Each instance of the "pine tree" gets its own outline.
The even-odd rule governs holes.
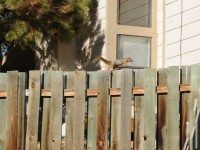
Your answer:
[[[27,49],[38,50],[39,53],[43,53],[39,45],[45,41],[52,41],[59,40],[67,42],[71,40],[75,35],[79,33],[84,32],[88,22],[88,14],[89,8],[91,1],[89,0],[0,0],[0,43],[11,43],[11,47],[17,46],[21,49]]]

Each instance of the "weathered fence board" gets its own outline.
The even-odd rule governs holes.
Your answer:
[[[134,149],[136,150],[140,150],[144,149],[144,97],[141,95],[134,95],[134,100],[135,112],[134,116],[135,122],[134,141]],[[142,70],[136,69],[138,70],[134,70],[135,74],[135,86],[138,87],[144,87],[144,70]]]
[[[164,146],[165,148],[167,145],[167,141],[168,135],[167,137],[166,116],[167,111],[166,100],[166,94],[158,94],[157,105],[157,127],[158,125],[157,130],[157,146],[158,150],[164,150]],[[166,69],[162,69],[158,70],[158,85],[161,86],[166,86],[166,82],[167,76]]]
[[[194,132],[198,127],[196,123],[196,114],[198,109],[199,111],[200,107],[200,91],[199,93],[200,85],[200,65],[195,65],[191,67],[191,93],[189,101],[189,116],[190,138],[190,149],[197,149],[197,144],[199,141],[200,140],[196,138],[199,137],[195,134],[198,132]],[[195,144],[194,142],[195,140]]]
[[[121,132],[120,140],[121,144],[120,149],[131,149],[131,111],[132,93],[132,73],[133,73],[132,70],[128,69],[126,69],[121,72],[121,92],[121,124],[120,128]]]
[[[66,149],[69,150],[73,150],[73,143],[75,142],[73,136],[74,138],[74,132],[75,128],[74,121],[75,118],[74,117],[75,112],[79,110],[75,110],[75,102],[74,98],[68,97],[70,98],[66,98],[66,112],[65,116],[66,128]],[[74,72],[67,72],[66,75],[66,88],[70,89],[74,89],[74,81],[75,83],[74,76]]]
[[[107,149],[108,145],[107,139],[108,133],[108,121],[109,101],[109,97],[108,93],[109,89],[109,72],[107,71],[99,71],[98,74],[98,84],[97,109],[97,138],[96,145],[98,150],[102,150]]]
[[[121,100],[120,96],[115,96],[111,97],[111,130],[111,150],[120,150],[121,145],[120,141],[121,129],[120,131],[121,115]],[[117,70],[112,72],[112,88],[120,88],[121,80],[121,75],[120,71]]]
[[[52,88],[51,86],[52,91],[50,109],[50,121],[48,125],[49,130],[48,141],[48,149],[51,150],[57,150],[61,149],[61,135],[62,117],[62,113],[63,95],[63,75],[61,71],[56,71],[58,72],[52,71],[51,74],[51,82]]]
[[[18,90],[18,96],[17,100],[18,104],[17,117],[18,122],[17,120],[17,150],[24,150],[24,146],[25,142],[24,139],[25,129],[24,131],[25,125],[25,111],[26,113],[25,109],[26,107],[25,96],[26,82],[25,84],[26,74],[24,73],[19,73],[19,77],[18,88],[17,86]]]
[[[166,69],[155,70],[150,68],[134,70],[130,69],[116,70],[111,72],[105,71],[92,72],[78,71],[73,72],[51,71],[30,71],[29,76],[29,88],[25,90],[26,78],[25,73],[19,73],[16,71],[9,72],[4,74],[0,73],[0,130],[0,149],[4,150],[7,149],[27,149],[40,149],[44,150],[49,149],[64,149],[68,150],[85,149],[100,149],[105,150],[110,149],[114,150],[129,149],[141,150],[140,149],[152,150],[156,149],[160,150],[175,149],[199,149],[199,141],[200,131],[199,127],[200,103],[200,65],[193,65],[190,73],[190,67],[170,67]],[[61,128],[63,122],[66,126],[66,134],[61,136]],[[26,106],[25,96],[28,96],[28,102]],[[27,105],[27,117],[24,113]],[[134,107],[134,116],[130,115]],[[131,136],[135,142],[132,146]],[[65,115],[65,121],[61,118]],[[65,139],[65,145],[62,144]]]
[[[28,109],[27,113],[28,113],[27,119],[27,123],[26,140],[26,150],[36,150],[38,145],[38,125],[39,119],[38,121],[39,116],[39,112],[40,98],[41,80],[40,71],[30,71],[29,84],[29,93],[28,106],[27,110]]]
[[[88,121],[87,138],[87,150],[91,150],[96,149],[97,130],[97,97],[88,97],[88,102],[87,100],[88,108]],[[98,83],[98,77],[97,72],[89,72],[88,74],[88,78],[89,82],[88,85],[88,89],[97,89]]]
[[[84,129],[85,113],[85,109],[86,85],[86,72],[84,71],[75,72],[74,84],[74,88],[76,92],[75,93],[74,97],[75,101],[75,110],[74,127],[74,133],[75,133],[73,137],[74,139],[74,149],[84,149]]]
[[[156,98],[157,98],[155,90],[156,82],[156,70],[154,69],[148,69],[148,68],[144,70],[144,77],[145,75],[144,82],[144,137],[143,135],[145,141],[144,148],[146,150],[154,150],[156,146],[155,147],[156,129],[156,121],[155,114]]]
[[[8,150],[14,149],[12,150],[17,149],[17,130],[18,117],[17,119],[18,110],[17,105],[18,107],[17,93],[18,95],[18,73],[17,71],[7,72],[7,92],[8,90],[7,99],[6,116],[6,149]]]
[[[43,150],[47,150],[48,148],[48,137],[50,130],[48,127],[48,126],[50,122],[50,110],[51,98],[49,98],[45,97],[44,99],[43,97],[43,108],[42,119],[43,117],[42,122],[42,131],[41,148]],[[44,71],[42,76],[43,78],[43,85],[44,89],[51,89],[51,72],[49,71]]]
[[[167,85],[168,91],[167,95],[159,95],[158,104],[158,149],[179,149],[180,143],[179,136],[180,138],[179,131],[179,72],[178,67],[170,67],[167,69],[163,69],[159,71],[159,86],[163,86]]]
[[[6,98],[2,98],[1,100],[0,98],[0,130],[1,128],[0,135],[0,149],[3,150],[5,149],[5,145],[6,129]],[[0,90],[6,90],[7,79],[7,75],[4,73],[0,73]]]
[[[181,149],[183,149],[185,145],[186,143],[187,145],[187,139],[189,135],[187,132],[189,130],[187,126],[189,120],[188,119],[188,106],[189,96],[190,96],[189,92],[185,91],[186,92],[182,92],[180,96],[181,96],[181,115],[182,113],[181,118]],[[182,67],[181,68],[181,84],[189,85],[191,82],[191,67],[189,66],[184,66]]]
[[[172,149],[176,150],[180,149],[180,135],[179,124],[180,120],[179,111],[179,88],[179,68],[177,67],[169,67],[167,71],[167,86],[169,90],[168,92],[167,99],[167,116],[166,120],[167,124],[167,131],[168,137],[167,142],[168,144],[166,148],[172,150]]]

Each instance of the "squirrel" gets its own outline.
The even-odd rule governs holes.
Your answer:
[[[132,58],[128,57],[128,58],[117,59],[113,61],[107,60],[104,58],[100,56],[97,56],[97,58],[96,56],[92,62],[93,63],[95,63],[99,61],[103,61],[105,64],[109,66],[109,68],[116,69],[121,65],[123,65],[127,66],[128,62],[133,62]]]

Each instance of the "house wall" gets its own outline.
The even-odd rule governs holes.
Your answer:
[[[157,62],[158,60],[157,66],[158,68],[177,65],[179,66],[184,65],[189,65],[193,64],[200,63],[200,27],[199,29],[200,23],[200,1],[198,0],[158,0],[158,11],[157,9],[158,15],[157,19],[158,31],[158,40],[157,45],[158,51]]]
[[[94,57],[98,55],[100,55],[104,56],[105,54],[105,38],[106,18],[106,0],[95,0],[93,1],[94,5],[92,9],[93,9],[93,13],[90,14],[91,19],[92,21],[91,26],[88,26],[88,32],[84,35],[80,37],[78,37],[69,43],[68,44],[61,42],[59,42],[58,46],[58,50],[57,54],[58,58],[58,65],[60,69],[69,71],[72,70],[78,69],[82,70],[97,70],[103,67],[103,64],[92,64],[91,62]],[[97,6],[96,4],[95,2],[97,2]]]

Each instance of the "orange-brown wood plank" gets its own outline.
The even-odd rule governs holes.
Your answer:
[[[98,71],[98,88],[97,105],[97,130],[96,149],[101,150],[106,150],[108,146],[107,138],[108,136],[108,120],[109,102],[109,95],[108,91],[109,87],[109,72],[107,71]]]

